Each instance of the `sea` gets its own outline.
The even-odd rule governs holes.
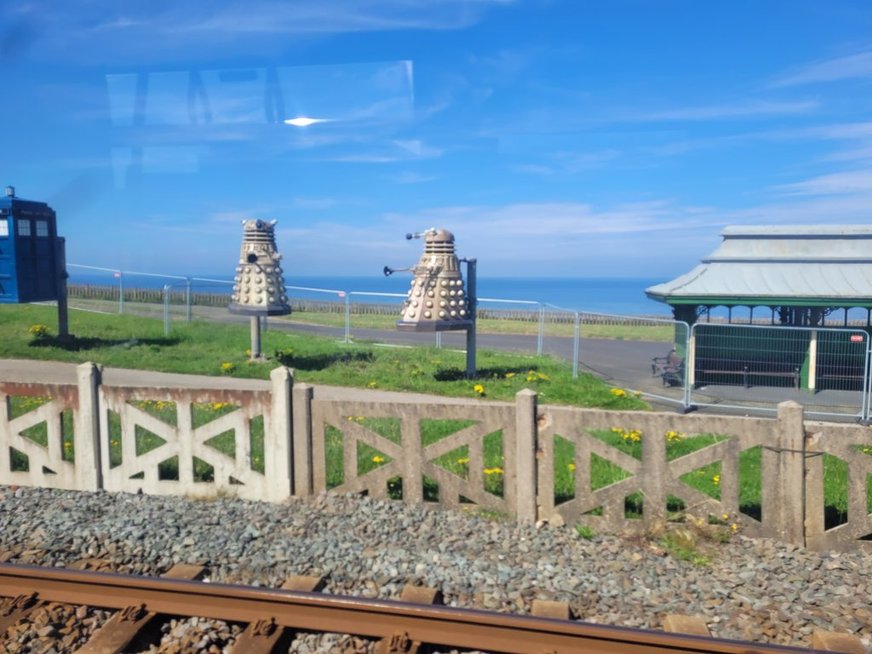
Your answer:
[[[645,294],[645,288],[668,280],[661,278],[558,277],[548,278],[516,278],[479,276],[477,280],[477,293],[480,307],[506,309],[511,308],[536,310],[540,304],[567,310],[620,315],[635,315],[671,317],[668,305],[649,299]],[[286,276],[286,284],[290,296],[309,299],[342,301],[347,294],[356,302],[395,302],[403,298],[409,287],[411,277],[410,273],[397,273],[389,277],[380,276],[306,277]],[[70,284],[121,285],[125,288],[162,288],[165,284],[177,288],[185,288],[187,284],[183,276],[164,276],[124,271],[119,278],[117,273],[81,270],[69,265]],[[230,293],[231,279],[226,275],[191,275],[191,290]]]

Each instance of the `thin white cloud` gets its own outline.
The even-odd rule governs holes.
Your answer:
[[[739,118],[750,118],[782,115],[805,114],[814,110],[820,105],[815,101],[800,101],[788,102],[766,101],[754,101],[729,104],[679,107],[671,109],[627,116],[628,120],[649,121],[697,121]]]
[[[315,2],[276,0],[239,0],[215,4],[180,3],[156,5],[142,0],[132,0],[121,5],[99,1],[58,6],[48,10],[43,5],[27,11],[16,9],[0,9],[0,21],[25,15],[40,38],[33,50],[40,56],[51,56],[53,61],[59,51],[70,59],[107,61],[107,53],[111,53],[115,63],[128,57],[139,61],[145,52],[151,59],[174,57],[181,51],[214,46],[226,47],[229,42],[246,42],[259,52],[284,51],[288,38],[313,38],[340,33],[403,30],[450,30],[463,29],[476,24],[491,10],[515,2],[515,0],[322,0]]]
[[[832,162],[855,161],[872,161],[872,143],[869,144],[834,152],[824,157],[822,160]]]
[[[816,62],[801,68],[777,79],[772,83],[771,87],[782,87],[831,82],[849,79],[872,77],[872,50],[869,50],[849,55]]]
[[[776,186],[773,190],[786,195],[839,195],[854,194],[862,192],[872,192],[872,168],[821,175],[804,181]]]
[[[429,182],[438,178],[434,175],[426,175],[411,171],[406,171],[389,177],[390,181],[397,184],[415,184]]]

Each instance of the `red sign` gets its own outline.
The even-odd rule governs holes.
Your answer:
[[[122,276],[120,272],[116,272],[112,275],[116,278],[121,278],[121,276]]]
[[[855,334],[850,336],[850,342],[858,343],[863,342],[864,338],[863,335],[857,334]]]
[[[344,298],[346,297],[346,293],[343,291],[339,291],[338,293],[338,297],[340,298]]]

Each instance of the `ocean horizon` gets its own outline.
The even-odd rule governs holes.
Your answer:
[[[668,280],[662,278],[556,277],[549,278],[497,277],[478,276],[477,291],[480,306],[491,308],[524,308],[526,302],[532,310],[538,304],[575,311],[621,315],[641,315],[671,317],[671,311],[666,304],[651,300],[645,294],[645,288]],[[304,299],[341,300],[340,293],[352,294],[355,301],[374,302],[394,302],[403,299],[390,294],[405,295],[412,276],[408,273],[397,273],[389,277],[379,276],[286,276],[286,284],[290,296]],[[124,288],[160,288],[168,284],[175,288],[184,288],[187,283],[181,276],[155,276],[125,272],[120,279],[109,272],[83,272],[71,267],[69,284],[114,285],[123,284]],[[232,278],[226,275],[191,275],[191,288],[197,291],[230,292]]]

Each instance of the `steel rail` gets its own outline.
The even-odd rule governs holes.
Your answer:
[[[352,634],[365,637],[387,639],[399,635],[415,642],[494,652],[616,654],[663,654],[667,653],[720,654],[750,654],[759,653],[808,654],[810,649],[750,643],[627,628],[463,609],[281,590],[54,568],[0,564],[0,596],[14,597],[26,592],[36,592],[40,600],[120,610],[130,606],[141,605],[150,612],[176,616],[195,616],[234,622],[252,623],[272,619],[278,625],[298,630]]]

